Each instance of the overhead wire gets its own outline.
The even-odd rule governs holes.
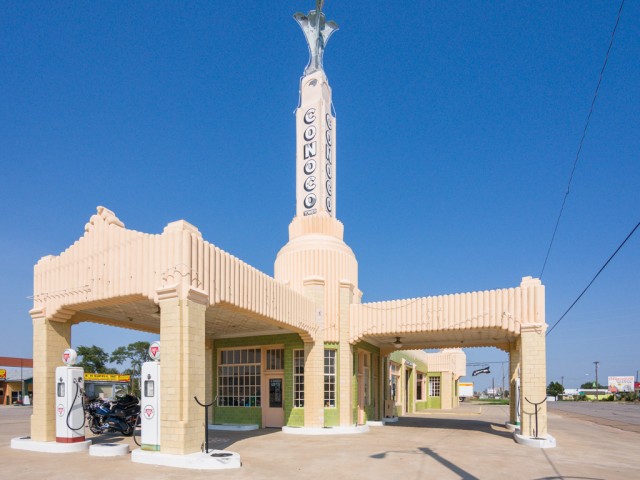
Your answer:
[[[573,164],[566,190],[549,245],[539,277],[541,280],[558,230],[559,225],[565,206],[579,158],[581,153],[586,135],[588,129],[603,76],[613,44],[615,36],[625,1],[626,0],[622,0],[619,9],[615,25],[612,32],[609,44],[601,70],[597,84],[583,130],[582,134]]]
[[[640,222],[639,221],[623,241],[598,271],[589,283],[583,290],[569,307],[564,313],[554,324],[551,328],[547,331],[546,336],[548,336],[562,320],[577,303],[580,299],[594,282],[600,274],[607,266],[611,261],[640,226]]]

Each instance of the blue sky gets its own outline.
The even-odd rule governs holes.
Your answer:
[[[33,266],[42,255],[57,254],[77,239],[98,204],[112,209],[128,228],[158,234],[168,222],[183,218],[199,227],[206,239],[271,275],[276,254],[287,241],[287,227],[295,212],[295,128],[293,112],[298,102],[298,82],[308,58],[305,40],[291,14],[312,9],[315,2],[33,2],[6,1],[0,7],[0,186],[2,228],[0,232],[2,355],[30,357],[32,329],[29,314]],[[517,286],[524,275],[539,276],[619,8],[619,2],[412,2],[400,9],[397,2],[327,1],[324,11],[341,26],[326,48],[325,63],[337,115],[337,216],[345,225],[345,239],[358,257],[364,302]],[[558,234],[543,277],[547,290],[547,322],[553,325],[640,218],[640,121],[640,3],[626,2]],[[639,369],[640,309],[640,233],[636,234],[548,339],[548,379],[575,386],[594,377],[593,361],[600,360],[600,375],[632,375]],[[74,328],[73,346],[97,344],[108,350],[149,336],[85,324]],[[494,349],[467,349],[469,362],[506,360],[506,355]],[[474,378],[480,386],[501,382],[501,373]]]

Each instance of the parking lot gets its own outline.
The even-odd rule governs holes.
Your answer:
[[[433,411],[404,417],[396,424],[372,428],[365,434],[305,437],[285,434],[278,430],[265,429],[252,432],[210,432],[210,442],[214,448],[224,448],[240,453],[243,463],[241,470],[203,472],[135,464],[127,457],[92,457],[85,453],[63,454],[47,454],[10,449],[10,438],[29,435],[30,407],[0,407],[0,454],[4,460],[3,478],[32,478],[65,479],[75,476],[112,480],[126,476],[138,479],[210,478],[229,479],[321,478],[350,479],[392,478],[413,479],[490,479],[498,478],[547,479],[590,479],[637,478],[640,467],[640,435],[636,432],[599,424],[584,418],[588,414],[577,412],[565,412],[555,404],[550,407],[549,430],[557,439],[558,448],[541,450],[516,444],[503,426],[508,417],[508,407],[466,405],[452,412]],[[631,423],[640,413],[640,404],[630,405],[624,410],[613,404],[603,408],[604,402],[589,412],[605,411],[599,416],[616,414],[616,421],[624,423],[627,417]],[[126,441],[135,448],[131,438],[112,437],[95,438],[100,441]]]

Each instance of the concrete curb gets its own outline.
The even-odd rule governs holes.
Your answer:
[[[92,440],[86,440],[82,442],[70,443],[46,442],[34,441],[29,437],[19,437],[11,440],[11,448],[38,452],[53,453],[76,453],[88,450],[92,443]]]
[[[361,425],[363,426],[343,427],[308,428],[302,427],[282,427],[282,433],[301,435],[330,435],[353,434],[363,433],[369,431],[369,425]]]
[[[219,450],[211,450],[207,453],[200,452],[184,455],[179,455],[165,454],[158,452],[144,451],[140,449],[132,450],[131,459],[133,462],[152,465],[156,465],[187,469],[200,470],[209,470],[232,469],[241,467],[241,459],[238,453]]]
[[[545,449],[550,448],[554,448],[557,446],[556,439],[552,435],[548,434],[546,438],[537,438],[520,435],[517,431],[513,433],[514,439],[516,443],[530,447]]]

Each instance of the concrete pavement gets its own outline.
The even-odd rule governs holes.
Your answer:
[[[28,435],[30,407],[0,407],[0,454],[4,460],[2,468],[4,478],[45,478],[54,480],[78,476],[96,479],[117,479],[125,477],[156,480],[186,478],[193,479],[280,479],[285,478],[308,479],[371,479],[386,478],[407,480],[412,479],[546,479],[577,478],[592,479],[637,478],[640,467],[640,438],[639,434],[549,412],[549,430],[558,440],[558,448],[541,450],[518,445],[503,426],[508,417],[508,406],[482,406],[480,410],[469,409],[439,414],[432,411],[401,418],[398,423],[380,427],[373,427],[365,434],[305,437],[285,434],[278,430],[265,429],[252,432],[210,432],[211,448],[228,448],[241,454],[244,467],[238,470],[207,472],[191,471],[137,464],[130,461],[129,457],[91,457],[87,454],[47,454],[9,449],[10,438]],[[103,437],[101,441],[132,441],[121,437]]]

